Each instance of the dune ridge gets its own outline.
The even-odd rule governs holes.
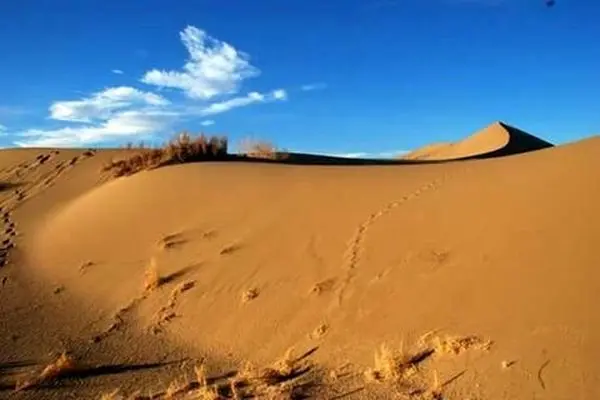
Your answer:
[[[13,329],[0,327],[0,364],[14,362],[21,353],[39,354],[68,337],[86,358],[106,356],[125,364],[132,353],[148,362],[158,349],[185,349],[216,374],[248,362],[262,367],[286,355],[276,368],[250,374],[263,390],[305,390],[309,398],[389,398],[392,392],[414,399],[437,398],[550,399],[599,397],[600,371],[593,355],[600,353],[600,320],[594,311],[600,284],[597,268],[600,258],[594,247],[600,235],[599,137],[556,147],[499,122],[448,151],[453,155],[479,151],[461,162],[421,162],[364,168],[335,164],[311,167],[285,162],[207,162],[172,165],[116,179],[100,172],[108,159],[128,153],[100,150],[69,164],[75,154],[63,151],[39,164],[19,160],[41,160],[40,150],[21,152],[4,165],[0,160],[4,181],[23,185],[24,199],[10,187],[0,192],[6,220],[15,230],[0,291],[0,310]],[[35,331],[26,321],[45,321],[48,310],[24,307],[30,297],[55,308],[56,323],[46,321],[47,338],[33,339]],[[127,393],[148,382],[142,376],[129,383],[117,377],[99,379],[102,389],[117,384]],[[24,398],[56,398],[78,390],[65,386],[58,391],[32,390],[18,394]],[[220,390],[233,396],[231,379],[208,379],[223,384]],[[202,378],[177,388],[200,389]],[[248,379],[241,368],[228,376]],[[43,187],[35,183],[52,177],[51,184]],[[17,174],[11,164],[28,165]],[[9,340],[15,332],[30,339]],[[86,310],[78,315],[66,309]]]
[[[426,146],[406,154],[402,158],[408,160],[431,161],[449,160],[480,159],[500,157],[534,151],[552,147],[552,144],[528,133],[524,131],[499,121],[498,121],[464,139],[454,143],[438,143]]]

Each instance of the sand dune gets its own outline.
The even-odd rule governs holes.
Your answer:
[[[408,160],[443,160],[473,158],[490,158],[523,153],[551,147],[551,144],[543,140],[502,122],[496,122],[481,130],[463,140],[453,143],[437,143],[428,145],[404,155],[402,158]]]
[[[316,366],[309,377],[319,383],[308,391],[316,398],[391,398],[401,392],[411,398],[434,398],[438,390],[445,398],[528,399],[600,398],[600,367],[594,358],[600,351],[600,319],[595,311],[600,285],[600,256],[594,247],[600,236],[600,185],[599,172],[600,137],[556,147],[499,122],[463,141],[410,156],[414,159],[476,158],[460,162],[363,167],[359,166],[210,162],[171,166],[112,180],[99,172],[103,163],[120,152],[13,150],[0,152],[1,181],[23,189],[5,188],[0,193],[4,216],[4,234],[15,248],[7,249],[7,265],[0,272],[7,279],[0,291],[0,310],[6,323],[1,329],[0,366],[47,352],[66,340],[87,361],[133,364],[183,353],[211,360],[207,366],[215,373],[248,360],[263,367],[292,349],[297,358],[305,352]],[[36,398],[91,397],[118,385],[130,391],[139,386],[157,391],[157,376],[169,383],[173,370],[156,372],[115,374],[105,378],[95,375],[96,385],[21,392],[18,396]],[[384,354],[373,360],[381,345],[414,356],[393,362]],[[32,332],[48,331],[44,339]],[[10,334],[27,338],[11,341]]]

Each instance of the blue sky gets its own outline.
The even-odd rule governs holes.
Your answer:
[[[159,143],[181,129],[228,135],[234,144],[243,137],[263,138],[290,150],[332,153],[384,153],[416,148],[426,143],[459,139],[498,119],[560,144],[600,132],[600,23],[600,2],[592,0],[558,0],[553,8],[546,7],[543,0],[215,0],[24,0],[0,2],[0,146],[113,146],[140,140]]]

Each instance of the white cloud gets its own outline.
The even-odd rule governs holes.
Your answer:
[[[262,103],[276,101],[281,101],[287,99],[287,94],[285,90],[281,89],[277,89],[268,94],[264,94],[256,92],[250,92],[245,96],[235,97],[224,101],[213,103],[200,109],[198,113],[203,116],[216,114],[225,112],[235,108],[241,107],[256,103]]]
[[[169,104],[168,100],[161,96],[153,93],[141,91],[132,87],[122,86],[120,87],[115,87],[96,93],[91,97],[73,101],[59,101],[52,104],[49,109],[51,118],[56,120],[76,122],[91,122],[94,120],[99,120],[108,119],[114,111],[136,105],[140,105],[163,106]]]
[[[161,87],[180,89],[189,97],[195,99],[209,99],[222,95],[237,93],[242,80],[260,75],[260,71],[249,63],[249,56],[237,50],[229,44],[218,40],[208,35],[204,31],[192,26],[188,26],[180,33],[180,37],[189,54],[189,59],[180,71],[170,71],[153,69],[145,73],[142,79],[144,83]]]
[[[115,69],[111,70],[112,73],[120,75],[124,74],[124,71],[123,71],[119,69]]]
[[[196,27],[188,26],[180,33],[180,37],[189,54],[189,58],[180,71],[166,71],[155,69],[147,71],[141,79],[143,83],[161,88],[177,89],[194,101],[176,102],[151,91],[145,91],[128,86],[110,87],[77,100],[55,101],[49,106],[49,119],[68,122],[67,126],[51,129],[31,129],[15,133],[20,139],[15,141],[15,145],[43,147],[83,146],[114,138],[138,135],[160,135],[173,128],[176,122],[206,117],[253,104],[285,101],[289,97],[285,89],[278,89],[263,93],[254,91],[244,95],[239,94],[243,80],[260,75],[260,71],[249,63],[249,56],[237,50],[227,43],[215,39]],[[215,123],[211,118],[199,122],[203,126],[209,126]],[[114,69],[112,73],[123,74],[122,70]]]
[[[124,111],[116,114],[111,118],[96,126],[82,125],[74,127],[68,127],[52,130],[46,130],[32,129],[21,133],[20,136],[33,139],[14,142],[17,145],[23,147],[68,147],[86,145],[100,142],[110,137],[115,137],[148,134],[153,134],[165,128],[178,114],[170,112],[155,110],[138,111]]]
[[[312,83],[310,84],[306,84],[301,86],[301,90],[304,91],[312,91],[325,89],[328,86],[324,83]]]
[[[246,106],[251,104],[265,101],[265,97],[263,94],[256,92],[252,92],[245,96],[237,97],[220,102],[213,103],[206,107],[201,109],[200,114],[203,115],[211,115],[225,112],[235,108]]]
[[[283,89],[277,89],[272,92],[273,99],[278,100],[286,100],[287,98],[287,92]]]

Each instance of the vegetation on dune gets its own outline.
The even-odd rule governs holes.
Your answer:
[[[146,147],[142,144],[135,148],[132,143],[127,144],[126,149],[132,153],[120,159],[111,161],[103,167],[103,171],[110,171],[115,177],[128,176],[144,170],[149,170],[168,165],[202,161],[226,160],[237,156],[228,153],[228,138],[223,136],[207,136],[203,134],[196,136],[183,132],[159,148]],[[274,145],[267,141],[247,140],[241,142],[238,157],[273,160],[281,160],[287,158],[287,153],[278,151]]]
[[[244,156],[254,158],[276,160],[281,160],[285,159],[289,156],[287,152],[278,150],[274,144],[268,141],[251,139],[243,139],[239,145],[239,153]]]
[[[133,149],[131,145],[128,145],[128,149],[132,149],[134,154],[119,160],[113,160],[103,168],[106,171],[110,171],[117,177],[131,175],[139,171],[152,169],[166,165],[198,161],[224,159],[227,155],[227,150],[228,142],[226,137],[213,136],[208,137],[203,134],[195,137],[186,132],[183,132],[160,148],[144,148],[142,144],[138,149]]]

